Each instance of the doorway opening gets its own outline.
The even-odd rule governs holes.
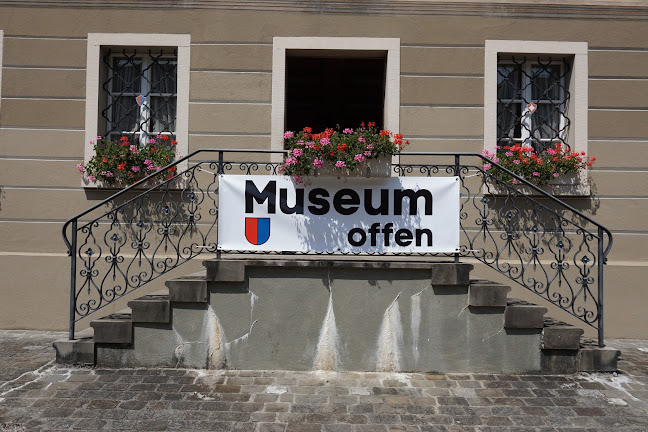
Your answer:
[[[298,131],[309,125],[316,133],[328,128],[357,128],[362,123],[375,122],[377,128],[383,129],[385,124],[385,94],[387,67],[387,51],[325,50],[286,50],[285,104],[284,130]]]

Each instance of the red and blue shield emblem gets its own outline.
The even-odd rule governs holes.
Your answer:
[[[245,236],[249,243],[256,245],[261,245],[265,243],[269,239],[270,233],[270,218],[245,218]]]

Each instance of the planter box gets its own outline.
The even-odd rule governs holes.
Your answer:
[[[383,178],[390,177],[392,171],[391,156],[385,156],[374,159],[367,159],[356,169],[352,171],[343,168],[341,169],[331,165],[326,164],[321,168],[316,168],[313,177],[324,176],[351,177]]]
[[[554,196],[590,196],[590,187],[587,178],[578,173],[572,173],[560,177],[552,181],[547,185],[539,186],[540,189]],[[499,185],[489,184],[489,188],[482,190],[484,194],[500,196],[499,195],[508,195],[508,189]],[[542,196],[536,190],[524,185],[513,185],[513,187],[525,195],[534,196]]]

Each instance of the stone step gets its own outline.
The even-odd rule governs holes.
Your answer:
[[[206,334],[207,339],[200,335],[201,329],[188,329],[194,312],[202,315],[213,308],[208,303],[217,299],[232,301],[237,305],[249,304],[253,309],[256,296],[248,290],[248,278],[254,277],[257,284],[268,271],[261,267],[276,267],[277,261],[263,259],[226,262],[204,261],[206,270],[165,282],[168,289],[134,299],[128,302],[129,309],[91,322],[91,329],[77,334],[77,341],[61,340],[54,343],[57,353],[57,363],[95,364],[100,353],[116,360],[113,366],[120,367],[122,354],[132,359],[123,364],[134,366],[141,363],[132,360],[145,361],[151,364],[180,365],[193,355],[200,357],[205,344],[219,343],[220,330]],[[594,342],[582,338],[583,330],[545,316],[547,308],[524,301],[507,297],[512,287],[485,280],[469,280],[468,275],[470,268],[460,268],[451,273],[448,264],[428,265],[434,277],[432,288],[444,297],[450,294],[467,296],[469,309],[490,321],[498,314],[507,334],[535,338],[541,373],[563,374],[584,371],[615,371],[620,352],[612,348],[598,348]],[[279,267],[286,267],[287,277],[293,275],[287,267],[336,267],[332,262],[311,263],[283,260]],[[371,269],[390,269],[391,263],[360,263],[344,262],[341,267]],[[248,337],[256,321],[251,321],[248,333],[220,346],[234,346]],[[202,325],[208,330],[214,325],[206,314]],[[156,346],[151,346],[149,340],[144,334],[155,334]],[[246,299],[237,300],[238,296],[219,297],[220,294],[244,294]],[[448,287],[460,287],[465,278],[464,288],[447,291]],[[139,331],[138,344],[134,343],[134,333]],[[246,273],[246,266],[256,268],[253,272]],[[181,335],[181,344],[177,345],[177,334]],[[421,272],[415,263],[412,268]],[[167,352],[165,346],[170,346],[171,351]]]
[[[168,289],[169,297],[169,302],[186,303],[207,303],[208,299],[208,288],[206,275],[205,271],[198,272],[170,280],[165,283]]]
[[[469,305],[472,307],[478,307],[503,308],[507,306],[507,294],[511,291],[511,287],[486,280],[470,280],[469,297]]]
[[[94,343],[125,344],[132,344],[132,322],[130,308],[116,313],[112,314],[97,320],[91,322],[90,325],[94,330]]]
[[[584,333],[583,329],[570,325],[550,317],[545,317],[544,321],[543,340],[543,349],[566,350],[579,350],[581,346],[581,338]]]
[[[547,308],[526,302],[516,299],[509,298],[505,309],[504,328],[509,329],[544,329],[544,316],[547,312]]]
[[[162,290],[152,294],[143,296],[128,302],[128,306],[132,311],[132,322],[137,323],[170,323],[171,319],[171,309],[168,290]]]

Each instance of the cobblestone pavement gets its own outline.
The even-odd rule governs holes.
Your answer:
[[[583,374],[564,376],[465,374],[431,375],[412,373],[354,373],[266,371],[206,371],[202,370],[65,368],[56,366],[51,341],[66,336],[60,332],[0,331],[0,431],[65,430],[189,431],[211,430],[244,431],[499,431],[648,431],[648,341],[609,341],[610,345],[622,349],[621,374]]]

